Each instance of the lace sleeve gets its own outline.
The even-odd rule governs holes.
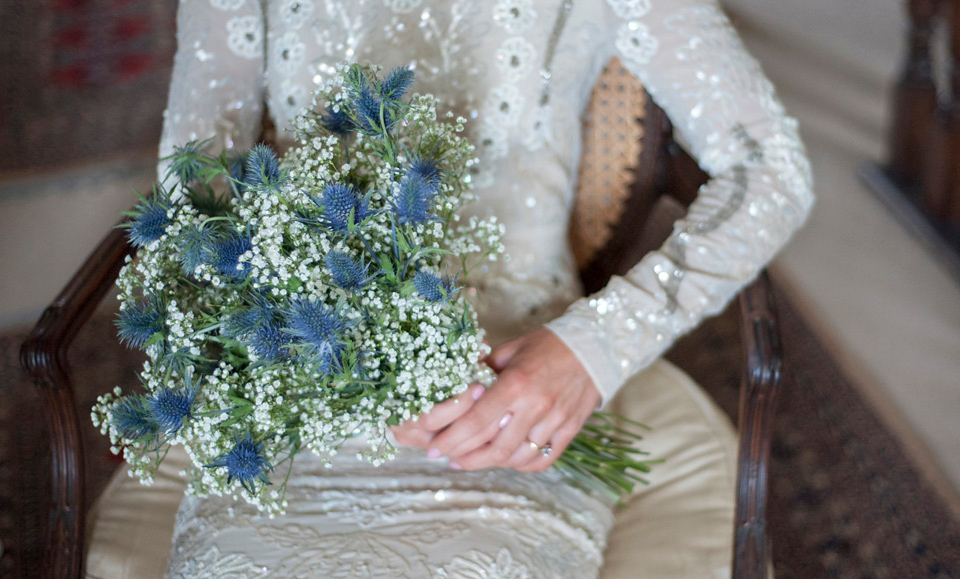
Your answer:
[[[805,220],[813,201],[810,170],[794,119],[788,117],[757,62],[749,55],[724,14],[712,0],[609,0],[609,27],[616,54],[641,81],[658,104],[665,109],[702,167],[711,175],[685,218],[675,223],[673,233],[661,248],[647,255],[623,277],[614,277],[603,291],[573,303],[566,313],[547,325],[578,355],[607,402],[627,378],[654,361],[681,335],[695,326],[704,316],[717,314],[738,291],[753,279]]]
[[[181,0],[178,15],[178,44],[160,145],[160,158],[173,153],[173,148],[194,140],[213,138],[208,150],[215,153],[225,148],[249,148],[258,134],[263,109],[264,93],[263,68],[264,64],[264,21],[259,0]],[[165,163],[160,163],[159,178],[165,174]]]

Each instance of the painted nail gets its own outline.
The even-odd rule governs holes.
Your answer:
[[[474,386],[471,392],[471,396],[474,400],[478,400],[485,393],[486,389],[483,385],[477,385]]]
[[[505,427],[510,421],[513,415],[513,413],[511,412],[507,412],[501,419],[499,423],[499,428],[501,429]]]
[[[436,459],[440,457],[441,455],[440,451],[438,449],[432,448],[430,448],[427,454],[428,458],[432,459]]]
[[[462,466],[455,462],[450,462],[449,464],[450,468],[454,469],[455,470],[462,470]]]

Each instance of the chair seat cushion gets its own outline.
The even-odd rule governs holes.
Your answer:
[[[696,579],[729,577],[733,530],[736,438],[727,418],[687,375],[663,360],[631,379],[607,409],[651,426],[641,445],[655,458],[665,459],[649,474],[650,485],[640,485],[628,502],[617,513],[601,575],[603,579],[651,578],[662,579],[683,578]],[[188,459],[182,448],[171,449],[152,486],[143,486],[122,467],[112,480],[91,513],[86,577],[102,579],[160,579],[166,569],[176,515],[185,485],[181,472],[188,466]]]

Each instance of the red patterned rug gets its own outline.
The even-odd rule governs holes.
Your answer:
[[[42,169],[155,149],[159,138],[175,44],[175,19],[177,0],[1,0],[0,9],[0,171]]]

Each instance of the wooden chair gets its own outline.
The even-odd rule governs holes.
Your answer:
[[[614,61],[597,84],[585,126],[585,157],[581,173],[582,189],[591,193],[578,199],[571,234],[587,289],[600,288],[612,274],[623,273],[651,247],[656,247],[669,230],[668,224],[696,195],[697,188],[707,177],[671,138],[672,128],[664,113],[647,97],[641,86]],[[46,577],[60,579],[81,577],[84,563],[85,502],[84,449],[81,442],[78,411],[65,355],[74,337],[112,286],[126,257],[134,253],[122,230],[115,229],[108,234],[43,315],[21,349],[21,363],[41,391],[51,434],[52,480],[45,547]],[[771,561],[766,528],[767,466],[771,441],[774,404],[781,375],[781,350],[769,282],[764,274],[741,294],[742,334],[746,355],[741,389],[739,466],[733,575],[738,579],[766,578]],[[632,142],[623,142],[623,127],[636,133]],[[641,235],[636,235],[638,223],[648,223]]]

